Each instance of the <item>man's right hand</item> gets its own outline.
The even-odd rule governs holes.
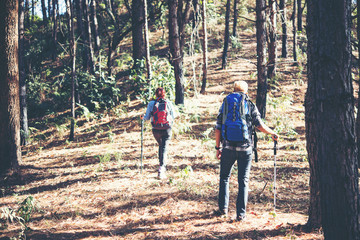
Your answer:
[[[216,155],[219,160],[221,157],[222,151],[220,148],[219,151],[218,149]]]

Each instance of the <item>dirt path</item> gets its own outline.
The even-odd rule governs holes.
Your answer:
[[[230,65],[227,70],[218,70],[219,63],[210,64],[208,95],[188,96],[185,106],[174,130],[174,136],[169,149],[168,179],[159,181],[156,177],[158,165],[157,149],[148,123],[145,130],[143,173],[140,175],[140,128],[138,117],[144,110],[138,101],[132,101],[117,108],[116,114],[105,115],[102,119],[88,122],[83,119],[78,122],[77,139],[73,142],[66,141],[67,130],[53,124],[48,124],[48,129],[34,133],[35,142],[24,151],[24,162],[21,179],[13,177],[6,180],[2,188],[0,207],[9,206],[15,208],[27,196],[32,195],[37,203],[40,211],[34,214],[28,226],[33,230],[27,233],[27,239],[242,239],[323,239],[321,233],[305,233],[299,225],[306,224],[309,192],[308,182],[309,172],[306,156],[303,102],[305,86],[297,77],[297,69],[287,64],[280,65],[279,78],[271,84],[272,90],[268,100],[268,114],[266,120],[269,126],[274,127],[282,134],[277,159],[277,184],[278,190],[276,215],[273,214],[273,168],[272,141],[259,133],[259,151],[260,161],[253,164],[251,175],[247,220],[240,223],[214,216],[213,212],[217,207],[219,161],[215,158],[213,129],[217,112],[225,93],[231,91],[234,80],[247,80],[250,85],[249,93],[255,102],[256,86],[254,44],[246,39],[254,37],[252,33],[241,37],[244,43],[242,51],[234,58],[229,58]],[[230,216],[235,217],[235,201],[237,185],[235,168],[231,179]],[[20,227],[13,223],[0,236],[16,236]],[[214,60],[219,53],[215,52],[211,55]]]

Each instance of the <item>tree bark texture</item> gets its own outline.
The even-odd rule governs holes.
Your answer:
[[[84,0],[84,8],[86,27],[86,47],[88,59],[87,64],[87,68],[90,73],[93,74],[95,73],[94,52],[94,50],[92,40],[92,31],[90,17],[90,11],[89,4],[88,0]]]
[[[234,13],[233,28],[233,34],[232,34],[235,38],[237,35],[237,28],[238,12],[238,8],[237,6],[238,0],[234,0]]]
[[[144,26],[144,35],[146,54],[146,60],[147,76],[149,81],[149,83],[152,77],[151,65],[150,52],[149,36],[148,21],[148,16],[147,12],[148,12],[147,0],[144,0],[144,6],[143,4],[144,10],[144,21],[145,19]],[[151,88],[149,86],[149,91],[151,91]],[[149,96],[151,96],[151,92],[150,92]]]
[[[356,133],[357,139],[358,157],[358,167],[360,167],[360,111],[357,111],[356,124]],[[357,32],[358,44],[358,51],[360,57],[360,19],[360,14],[358,14],[357,15],[357,23],[358,23],[356,27]],[[357,12],[359,13],[360,9],[360,0],[357,0]],[[360,107],[360,97],[358,99],[358,110]],[[360,70],[360,61],[358,61],[358,67]],[[359,94],[360,94],[360,88],[359,90]]]
[[[184,88],[183,63],[183,59],[181,49],[180,38],[180,34],[178,22],[178,14],[179,0],[168,0],[169,10],[169,43],[171,58],[171,63],[174,68],[175,80],[176,80],[175,89],[175,105],[184,104]]]
[[[140,60],[144,58],[146,54],[145,44],[143,31],[144,27],[144,4],[143,0],[133,0],[132,3],[132,26],[133,48],[133,56],[134,62],[135,64],[137,60]]]
[[[208,60],[208,47],[207,32],[207,28],[206,5],[206,1],[204,0],[202,2],[202,13],[203,31],[203,69],[202,84],[200,93],[203,94],[205,94],[206,90],[207,78]]]
[[[276,64],[277,50],[277,46],[276,41],[277,43],[276,24],[276,20],[277,16],[276,11],[276,5],[275,0],[269,0],[269,12],[270,10],[269,19],[269,50],[268,71],[268,78],[271,79],[275,77],[276,73]]]
[[[27,145],[28,141],[29,133],[28,123],[27,110],[26,90],[25,67],[24,44],[24,18],[25,14],[24,7],[24,0],[20,0],[19,3],[19,80],[20,90],[19,88],[20,94],[20,112],[21,140],[21,144],[23,145]]]
[[[256,0],[256,27],[257,49],[257,71],[258,75],[257,90],[256,104],[260,113],[262,118],[265,118],[266,112],[267,86],[267,80],[266,57],[266,31],[265,26],[266,16],[265,12],[266,4],[265,0]]]
[[[188,22],[190,17],[191,11],[191,0],[177,0],[178,4],[177,11],[177,17],[180,41],[180,51],[181,55],[183,55],[185,43],[185,26]],[[185,7],[184,9],[184,1],[186,2]]]
[[[92,30],[94,38],[94,49],[96,53],[98,53],[100,49],[100,40],[99,31],[97,15],[97,11],[96,4],[95,0],[91,0],[91,19],[93,20],[92,23]]]
[[[353,240],[360,239],[360,227],[359,198],[357,161],[357,151],[355,129],[353,87],[351,77],[351,56],[350,31],[351,19],[350,12],[351,0],[338,1],[334,0],[308,0],[307,26],[308,44],[308,84],[306,108],[307,134],[308,144],[307,149],[314,152],[309,152],[309,156],[314,157],[315,167],[314,171],[318,174],[316,181],[319,181],[320,189],[321,218],[325,239],[344,239]]]
[[[43,18],[44,23],[45,22],[47,22],[47,10],[46,9],[45,0],[41,0],[41,6]]]
[[[73,13],[73,6],[71,0],[66,0],[66,6],[68,18],[68,28],[70,32],[70,40],[69,38],[70,46],[71,70],[71,118],[69,140],[73,142],[75,135],[75,116],[76,118],[75,111],[75,94],[76,88],[75,90],[76,74],[76,46],[75,37]]]
[[[52,59],[55,60],[57,56],[57,51],[56,51],[58,39],[57,40],[58,27],[57,10],[58,4],[58,0],[53,0],[53,6],[52,10],[53,14],[53,42],[52,55]]]
[[[293,59],[295,63],[296,66],[297,64],[297,37],[296,20],[296,16],[297,0],[295,0],[294,0],[293,5],[293,17],[292,21],[293,25]],[[301,1],[299,0],[297,1]]]
[[[19,2],[11,0],[2,0],[0,3],[0,172],[3,172],[11,168],[17,169],[21,161],[20,134],[20,115],[19,92],[19,77],[18,54],[18,41],[19,37],[18,32],[18,12]]]
[[[282,53],[281,57],[283,58],[287,58],[288,51],[287,50],[287,25],[286,18],[287,20],[286,11],[286,0],[280,0],[279,5],[280,13],[282,28]]]
[[[222,57],[222,69],[226,69],[227,63],[227,56],[229,44],[230,34],[229,30],[230,26],[230,12],[231,0],[227,0],[226,7],[225,25],[224,41],[224,45]]]
[[[48,13],[48,17],[51,21],[52,19],[52,0],[48,0],[48,8],[47,9]]]
[[[297,10],[298,9],[297,19],[298,17],[297,23],[298,27],[297,28],[300,33],[302,30],[302,15],[303,11],[302,4],[302,0],[297,0],[298,6]]]

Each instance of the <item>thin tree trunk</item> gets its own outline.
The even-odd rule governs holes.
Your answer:
[[[31,16],[31,21],[34,22],[35,16],[35,2],[36,4],[35,0],[32,0],[31,13],[32,13]]]
[[[276,15],[276,5],[275,0],[269,0],[270,13],[269,20],[269,50],[268,71],[268,78],[271,79],[275,77],[276,73],[276,68],[277,46],[276,41],[277,43],[276,24],[276,20],[277,16]]]
[[[43,20],[45,22],[47,22],[47,12],[45,2],[45,0],[41,0],[41,6],[42,10]]]
[[[298,5],[298,9],[297,20],[298,18],[297,23],[298,27],[297,28],[299,32],[302,32],[302,11],[303,13],[302,9],[303,11],[302,6],[302,0],[297,0],[298,2],[297,1]]]
[[[230,19],[230,5],[231,1],[229,0],[227,0],[226,8],[225,25],[224,43],[224,46],[222,58],[222,69],[226,69],[227,61],[227,55],[229,44],[229,39],[230,35],[229,31]]]
[[[170,52],[172,57],[171,62],[174,68],[175,78],[176,81],[175,88],[176,93],[175,104],[184,104],[184,83],[182,66],[183,64],[183,60],[181,50],[180,38],[178,20],[178,10],[179,4],[178,0],[168,0],[169,8],[169,38]]]
[[[20,112],[21,140],[21,144],[23,145],[27,145],[28,143],[29,134],[28,121],[27,113],[26,88],[25,70],[24,47],[24,0],[20,0],[19,3],[19,73],[20,95]]]
[[[350,14],[351,0],[340,1],[336,0],[308,0],[307,26],[308,46],[308,84],[306,110],[306,121],[312,121],[310,130],[308,138],[313,138],[315,152],[308,153],[315,156],[317,179],[320,185],[320,198],[322,226],[325,239],[334,239],[355,240],[360,239],[360,205],[358,181],[357,152],[355,129],[353,89],[351,75],[351,27]]]
[[[147,0],[144,0],[144,21],[145,19],[144,28],[145,47],[146,51],[146,64],[148,80],[150,81],[152,77],[151,67],[150,54],[149,38],[148,19],[148,15],[147,13],[148,9],[147,4]],[[151,91],[151,89],[149,85],[149,91]],[[149,97],[150,95],[151,97],[151,92],[150,93]]]
[[[293,25],[293,55],[294,65],[297,65],[297,37],[296,20],[296,10],[297,0],[295,0],[294,0],[293,5],[293,17],[292,21]],[[297,1],[301,1],[299,0]]]
[[[266,32],[265,25],[266,17],[265,12],[266,4],[265,0],[256,0],[256,27],[257,49],[257,70],[258,74],[257,91],[256,104],[260,113],[262,118],[265,118],[266,113],[267,85],[267,80],[266,57]]]
[[[281,19],[282,27],[282,53],[281,57],[283,58],[287,58],[288,51],[287,48],[287,23],[286,18],[287,20],[286,11],[286,0],[280,0],[279,5]]]
[[[207,27],[206,20],[207,22],[206,13],[206,0],[203,0],[202,3],[202,13],[203,31],[203,69],[202,84],[200,93],[205,95],[206,91],[207,77],[208,61],[208,57],[207,55],[208,49],[207,44],[208,46],[207,37]]]
[[[85,0],[84,2],[85,4],[84,9],[85,13],[86,27],[87,28],[86,31],[87,36],[86,37],[88,60],[88,69],[91,74],[93,74],[95,73],[94,54],[94,50],[92,42],[92,35],[90,19],[90,11],[89,7],[88,0]]]
[[[53,6],[52,0],[48,0],[48,10],[47,8],[48,13],[48,17],[51,22],[52,20],[52,16],[53,18],[52,13],[52,4]]]
[[[71,0],[66,0],[66,4],[68,19],[68,26],[70,33],[70,46],[71,68],[71,120],[70,131],[69,140],[73,142],[75,135],[75,117],[76,119],[75,110],[75,97],[76,67],[76,46],[74,29],[73,8]]]
[[[145,48],[145,44],[143,32],[144,26],[144,13],[143,0],[133,0],[132,3],[132,25],[133,31],[132,29],[133,45],[133,57],[135,65],[137,61],[143,59],[145,56],[146,52]]]
[[[238,8],[237,6],[238,0],[234,0],[234,13],[233,28],[233,34],[232,34],[235,38],[237,35],[237,28],[238,12]]]
[[[19,92],[19,77],[18,54],[18,43],[19,37],[18,33],[19,29],[18,26],[19,22],[18,13],[19,2],[11,0],[2,0],[0,3],[0,172],[4,172],[11,168],[17,169],[21,161],[20,132],[20,115]]]
[[[91,0],[91,18],[93,19],[92,24],[93,22],[92,27],[94,38],[94,49],[96,53],[98,53],[100,49],[100,41],[97,16],[96,4],[95,0]]]
[[[55,60],[56,60],[57,54],[56,47],[57,49],[57,45],[58,39],[57,41],[58,25],[57,12],[58,0],[53,0],[53,6],[52,10],[53,20],[53,40],[52,55],[52,59]]]

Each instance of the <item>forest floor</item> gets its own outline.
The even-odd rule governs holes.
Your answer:
[[[273,203],[273,176],[274,168],[273,141],[260,133],[258,143],[259,161],[252,164],[247,219],[235,223],[235,200],[237,192],[237,168],[233,170],[230,185],[230,218],[219,218],[212,213],[217,209],[217,201],[219,174],[219,161],[215,155],[214,127],[218,110],[225,95],[232,91],[234,80],[246,80],[249,84],[249,95],[255,102],[256,88],[256,53],[255,32],[245,31],[238,37],[244,46],[236,53],[229,53],[227,70],[220,70],[221,50],[210,51],[207,95],[195,94],[187,97],[175,126],[173,138],[170,143],[167,179],[161,180],[157,178],[158,161],[156,144],[148,122],[145,126],[143,171],[140,164],[141,140],[141,131],[139,116],[145,112],[145,106],[138,100],[130,100],[107,112],[99,119],[78,119],[75,142],[68,141],[68,125],[56,123],[62,114],[31,120],[33,131],[31,144],[23,148],[23,163],[19,174],[6,175],[1,184],[0,207],[17,209],[26,197],[33,196],[36,209],[27,225],[30,229],[26,233],[27,239],[323,239],[321,231],[306,232],[303,227],[306,222],[309,200],[309,169],[307,158],[305,137],[304,100],[306,85],[303,69],[292,65],[291,59],[279,59],[277,80],[270,82],[271,89],[268,96],[266,123],[280,133],[277,157],[277,179],[276,212]],[[22,228],[15,221],[0,232],[0,237],[17,237]],[[186,62],[192,62],[188,56]]]

